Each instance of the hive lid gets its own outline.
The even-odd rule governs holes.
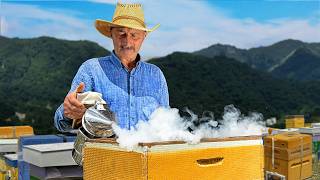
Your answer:
[[[215,142],[230,141],[249,140],[257,140],[262,139],[262,136],[238,136],[236,137],[232,137],[214,138],[202,138],[200,142]],[[150,142],[140,143],[137,145],[142,146],[147,146],[149,147],[157,145],[177,144],[184,144],[187,142],[183,141],[163,141],[159,142]],[[105,143],[114,144],[118,144],[115,138],[98,138],[96,139],[89,139],[88,142]]]
[[[299,128],[299,132],[301,133],[310,134],[320,134],[320,127],[312,127],[314,128],[302,127],[304,128]]]
[[[237,137],[217,138],[207,138],[201,139],[200,143],[196,144],[189,144],[183,141],[168,141],[158,142],[144,143],[140,143],[135,147],[131,151],[139,152],[143,152],[148,149],[148,151],[166,151],[182,149],[184,150],[189,149],[205,148],[212,147],[216,147],[218,148],[223,147],[246,146],[257,145],[261,145],[263,144],[261,136],[245,136],[241,137]],[[102,138],[98,139],[90,139],[85,147],[104,147],[111,148],[117,150],[126,150],[119,146],[115,139],[111,138]]]
[[[18,140],[16,139],[0,139],[0,153],[16,152],[17,150],[18,144],[17,146]]]
[[[60,143],[44,144],[30,145],[24,146],[23,151],[23,155],[24,161],[37,166],[40,167],[64,166],[76,165],[72,158],[71,152],[73,148],[73,142],[68,142],[64,143]]]

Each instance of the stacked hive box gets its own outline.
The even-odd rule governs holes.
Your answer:
[[[28,180],[30,179],[30,165],[26,162],[24,160],[22,151],[24,146],[28,145],[39,144],[43,144],[56,143],[63,142],[63,140],[62,138],[55,135],[39,135],[35,136],[29,136],[21,137],[19,138],[18,147],[18,164],[19,174],[18,172],[19,179]]]
[[[86,142],[84,150],[84,179],[96,180],[107,179],[154,179],[152,180],[161,179],[213,179],[217,180],[234,179],[255,179],[259,180],[263,179],[263,149],[261,137],[257,138],[247,139],[236,138],[213,140],[214,139],[203,140],[201,143],[192,145],[181,142],[156,143],[142,144],[133,150],[129,151],[120,147],[116,144],[108,143],[102,143]]]
[[[33,128],[29,126],[7,126],[3,127],[0,127],[0,180],[7,179],[9,179],[7,177],[8,173],[11,173],[8,168],[5,161],[5,155],[11,153],[13,153],[17,151],[17,138],[22,136],[26,136],[33,135]]]
[[[0,180],[4,180],[5,179],[6,169],[5,161],[2,155],[2,157],[1,157],[0,155]]]
[[[6,175],[5,179],[8,180],[18,180],[18,176],[17,161],[17,154],[6,154],[8,155],[4,155],[6,164]]]
[[[265,159],[265,170],[271,172],[275,172],[282,175],[286,176],[287,179],[292,180],[299,179],[304,179],[308,178],[312,176],[312,137],[308,135],[296,133],[284,133],[265,137],[264,141]]]
[[[21,137],[19,138],[18,147],[18,163],[17,161],[19,172],[18,170],[18,175],[19,179],[28,180],[29,180],[31,176],[34,180],[38,178],[33,176],[34,174],[33,170],[35,169],[44,172],[43,169],[40,169],[34,165],[30,164],[26,160],[30,159],[30,157],[26,157],[24,156],[25,150],[28,146],[33,145],[50,144],[47,149],[46,154],[52,155],[47,152],[51,152],[49,148],[56,147],[56,143],[60,143],[61,148],[64,148],[65,145],[64,142],[70,142],[74,141],[75,137],[75,136],[53,135],[37,135],[35,136],[27,136]],[[61,171],[59,171],[59,167],[54,167],[54,166],[50,168],[56,173],[54,175],[59,176],[57,175],[62,175]],[[65,159],[61,159],[57,158],[53,160],[52,161],[51,159],[52,163],[64,163]],[[36,156],[32,159],[42,161],[44,160],[39,156]],[[70,159],[71,157],[71,149],[70,151]],[[72,169],[68,171],[72,171],[75,169]],[[36,152],[40,152],[42,151],[38,151]],[[58,151],[61,152],[63,151]]]
[[[6,139],[9,138],[17,138],[21,136],[25,136],[32,135],[34,134],[33,129],[31,126],[6,126],[4,127],[0,127],[0,138]]]
[[[320,168],[319,170],[320,162],[319,164],[320,156],[320,127],[312,127],[310,128],[301,128],[299,129],[300,133],[312,135],[313,151],[313,172],[315,177],[320,178]]]
[[[299,132],[303,134],[308,134],[312,136],[313,148],[313,152],[316,156],[320,151],[319,149],[320,147],[320,127],[314,127],[310,128],[301,128],[300,127]]]
[[[304,127],[305,120],[304,119],[304,115],[289,115],[285,117],[286,123],[286,128],[299,128]]]

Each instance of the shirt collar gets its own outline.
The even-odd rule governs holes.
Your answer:
[[[119,68],[123,68],[127,69],[125,67],[121,62],[121,61],[116,55],[114,51],[114,50],[112,51],[111,60],[115,65],[116,66]],[[136,67],[131,70],[135,71],[136,68],[137,70],[140,65],[140,58],[141,60],[140,54],[137,54],[137,56],[135,60],[137,63],[136,62]]]

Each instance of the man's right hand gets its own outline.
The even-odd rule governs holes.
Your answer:
[[[70,93],[65,97],[63,105],[64,105],[64,116],[68,118],[76,120],[81,119],[84,114],[86,110],[85,106],[79,101],[77,99],[77,93],[81,93],[84,89],[85,84],[82,81],[77,88],[76,89],[76,90]]]

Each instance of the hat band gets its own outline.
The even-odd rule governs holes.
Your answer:
[[[141,26],[145,28],[145,26],[144,22],[140,19],[136,17],[132,16],[122,15],[124,16],[118,16],[112,19],[114,20],[111,22],[114,22],[121,19],[131,19],[137,21]]]

